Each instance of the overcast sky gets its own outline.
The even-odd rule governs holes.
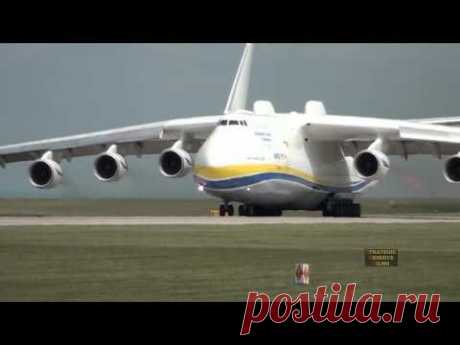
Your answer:
[[[178,117],[218,114],[222,112],[243,48],[242,44],[2,44],[0,48],[0,145],[150,122]],[[416,118],[460,115],[460,45],[456,44],[392,44],[256,44],[249,100],[267,99],[272,101],[278,111],[302,111],[306,101],[313,99],[323,101],[329,113],[390,118]],[[147,156],[142,159],[129,157],[130,176],[115,184],[98,183],[92,172],[93,158],[81,158],[64,164],[66,184],[51,191],[36,191],[27,181],[27,163],[12,164],[0,172],[0,197],[87,197],[186,198],[201,197],[191,178],[169,179],[162,177],[158,171],[157,156]],[[409,163],[393,156],[392,169],[383,182],[366,195],[384,197],[459,197],[460,186],[447,184],[442,175],[442,161],[429,157],[411,157]]]

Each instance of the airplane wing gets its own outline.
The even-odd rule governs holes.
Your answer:
[[[460,126],[460,117],[438,117],[436,118],[416,119],[411,121],[417,122],[419,123],[441,125],[449,126],[453,126],[457,127]]]
[[[47,152],[52,151],[53,159],[59,161],[63,159],[69,160],[74,157],[96,155],[105,151],[112,145],[117,144],[117,152],[123,155],[142,155],[159,153],[171,146],[179,139],[185,139],[187,146],[186,150],[190,153],[196,153],[211,132],[216,126],[222,115],[179,119],[102,131],[78,135],[10,145],[0,147],[0,167],[15,162],[35,160],[41,157]],[[246,44],[232,87],[227,103],[224,114],[245,110],[250,77],[253,49],[253,44]]]
[[[385,153],[389,155],[400,155],[407,159],[408,155],[425,154],[431,154],[439,158],[445,155],[454,155],[460,152],[460,129],[453,126],[448,126],[446,122],[455,123],[452,119],[446,121],[446,118],[432,119],[428,121],[421,120],[417,121],[392,120],[376,118],[332,115],[311,116],[302,127],[303,133],[307,140],[340,142],[347,155],[353,155],[368,148],[379,137],[385,144]]]
[[[65,159],[69,160],[75,157],[97,155],[107,150],[111,145],[116,144],[119,153],[125,155],[142,155],[159,153],[174,144],[177,140],[186,137],[189,144],[188,152],[196,153],[203,142],[216,126],[221,116],[206,116],[200,117],[178,119],[96,132],[37,141],[20,143],[14,145],[0,146],[0,165],[4,167],[8,163],[34,160],[39,158],[45,153],[51,150],[56,160]]]

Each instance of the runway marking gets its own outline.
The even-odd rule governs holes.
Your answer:
[[[191,225],[240,225],[263,224],[367,224],[407,224],[430,223],[460,223],[460,217],[418,218],[389,218],[380,217],[358,218],[338,218],[306,217],[255,217],[253,218],[241,217],[137,217],[0,217],[0,227],[13,226],[78,226],[84,225],[88,226],[109,225]]]

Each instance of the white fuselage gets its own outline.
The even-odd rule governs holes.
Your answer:
[[[337,197],[346,196],[351,198],[372,184],[359,178],[353,169],[351,157],[346,157],[338,143],[312,141],[305,137],[301,129],[305,121],[305,114],[292,113],[288,114],[258,115],[252,114],[234,114],[223,117],[223,121],[207,139],[195,157],[193,172],[195,180],[202,190],[227,202],[239,202],[251,205],[278,207],[282,209],[318,209],[326,198],[333,196]]]

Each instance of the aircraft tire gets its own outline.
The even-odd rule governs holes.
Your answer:
[[[226,210],[225,205],[221,204],[223,205],[220,205],[219,210],[219,215],[220,217],[224,217],[226,214]]]
[[[358,218],[361,217],[361,204],[356,204],[351,200],[344,199],[342,200],[338,200],[330,201],[324,205],[322,209],[322,213],[323,217],[335,217],[339,218],[346,217]]]

